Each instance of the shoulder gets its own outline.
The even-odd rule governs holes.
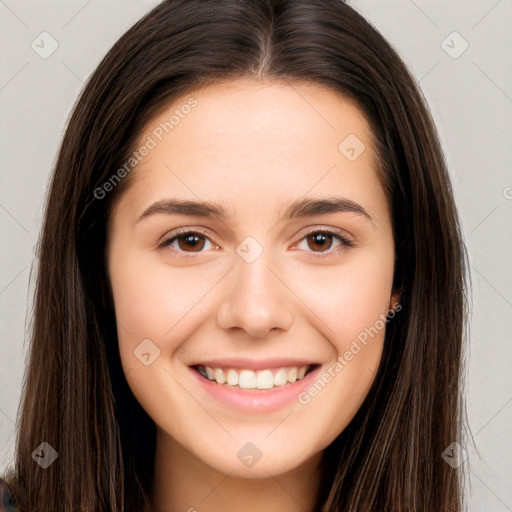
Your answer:
[[[21,512],[21,509],[17,505],[10,487],[6,480],[0,477],[0,512]]]

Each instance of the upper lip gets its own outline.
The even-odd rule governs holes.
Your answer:
[[[274,359],[260,359],[238,358],[234,359],[230,358],[223,358],[223,359],[201,360],[189,366],[207,366],[211,368],[254,369],[252,370],[264,369],[272,369],[284,367],[294,367],[311,366],[317,364],[311,361],[286,358]]]

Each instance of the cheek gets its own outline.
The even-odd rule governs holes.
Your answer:
[[[332,359],[323,369],[316,381],[298,398],[303,407],[303,413],[311,417],[315,417],[322,431],[319,439],[332,440],[348,425],[363,403],[373,382],[381,359],[387,322],[386,315],[390,304],[393,270],[393,255],[380,254],[378,258],[372,255],[360,256],[357,261],[352,260],[346,264],[331,268],[323,274],[316,271],[315,293],[309,293],[307,301],[311,309],[321,321],[315,323],[335,350]],[[307,289],[303,288],[302,292],[306,297]],[[326,447],[322,443],[318,449]]]
[[[135,253],[131,255],[125,255],[119,265],[111,267],[110,271],[116,318],[121,328],[124,340],[130,339],[134,342],[147,338],[158,340],[169,338],[171,331],[175,332],[181,328],[186,317],[195,310],[214,283],[214,279],[203,271],[189,268],[185,271],[179,268],[173,269],[161,263],[152,262],[142,254]]]
[[[136,396],[148,386],[153,389],[157,382],[151,382],[158,374],[166,383],[170,377],[166,374],[162,376],[159,367],[168,367],[170,362],[182,348],[183,341],[193,336],[194,332],[208,314],[208,294],[226,271],[222,269],[212,269],[206,271],[201,266],[184,268],[172,268],[140,251],[125,251],[116,258],[114,253],[109,270],[117,325],[118,339],[121,361],[125,375]],[[144,398],[143,403],[155,399],[152,395]],[[147,368],[143,363],[153,361]]]
[[[307,284],[300,289],[300,296],[305,298],[305,302],[324,324],[322,331],[340,354],[349,349],[352,340],[364,337],[364,333],[376,326],[379,331],[383,330],[382,320],[390,306],[393,271],[393,255],[390,250],[378,252],[354,253],[341,264],[319,269],[309,268],[303,276],[302,282]],[[307,273],[311,273],[310,280]]]
[[[155,393],[155,389],[161,390],[169,388],[173,381],[167,370],[169,369],[169,360],[178,348],[181,340],[186,334],[183,330],[187,324],[185,320],[205,291],[196,276],[193,287],[189,277],[185,282],[184,273],[174,272],[168,267],[153,262],[142,252],[135,250],[128,250],[116,257],[115,251],[109,269],[117,326],[118,340],[121,362],[126,379],[135,397],[151,417],[157,417],[162,405],[162,392]],[[166,399],[169,410],[177,410],[179,404],[174,403],[171,396]]]

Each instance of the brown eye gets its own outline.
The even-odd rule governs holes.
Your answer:
[[[353,242],[340,233],[327,230],[319,230],[308,233],[299,243],[305,243],[306,247],[303,249],[307,252],[314,253],[318,257],[326,257],[339,255],[349,248],[354,246]],[[337,246],[333,245],[335,241],[339,241]]]
[[[178,245],[181,250],[187,250],[187,248],[191,248],[193,252],[200,252],[205,244],[203,236],[193,233],[188,233],[190,234],[181,235],[175,238],[178,240]]]
[[[333,239],[333,235],[327,233],[321,232],[317,232],[307,236],[308,246],[316,252],[317,250],[321,252],[329,249],[332,245]]]
[[[182,231],[166,239],[159,244],[161,246],[168,246],[178,253],[200,253],[205,251],[205,250],[213,247],[212,243],[208,237],[200,232],[190,231]],[[205,245],[210,243],[210,247]]]

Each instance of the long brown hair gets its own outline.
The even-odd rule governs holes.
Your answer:
[[[129,390],[120,364],[114,313],[106,279],[105,248],[111,209],[131,180],[118,170],[128,161],[143,127],[174,98],[209,84],[243,78],[318,83],[340,92],[355,102],[370,122],[380,163],[380,174],[392,215],[396,254],[395,287],[400,290],[401,312],[387,325],[383,357],[374,383],[357,415],[324,453],[322,485],[315,510],[326,512],[397,511],[462,511],[461,473],[443,460],[442,453],[451,443],[464,441],[464,408],[461,389],[467,311],[466,256],[449,178],[434,124],[416,83],[393,48],[368,21],[340,0],[168,0],[159,4],[116,42],[88,81],[69,121],[52,177],[38,249],[39,256],[29,359],[19,413],[15,465],[10,483],[25,511],[63,512],[148,511],[155,449],[155,426]],[[46,469],[35,463],[31,453],[44,441],[57,451],[58,459]]]

